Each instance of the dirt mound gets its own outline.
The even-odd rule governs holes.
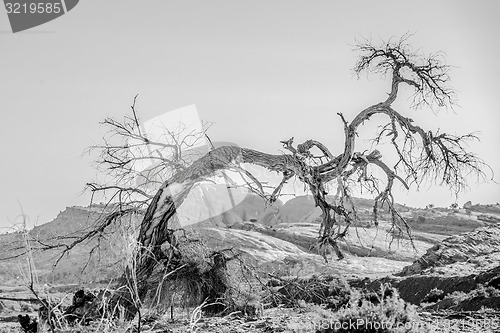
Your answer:
[[[400,275],[405,276],[414,274],[433,273],[464,275],[484,271],[498,265],[500,258],[500,226],[495,225],[493,226],[479,228],[471,232],[457,235],[449,237],[427,250],[427,253],[420,258],[411,265],[404,268]]]
[[[429,292],[434,289],[440,290],[446,295],[456,292],[468,293],[476,289],[481,285],[490,286],[494,287],[500,277],[500,265],[494,268],[482,273],[465,276],[442,276],[416,275],[408,277],[388,277],[374,280],[366,279],[359,281],[351,281],[351,286],[359,288],[364,288],[375,291],[380,290],[380,284],[389,283],[398,290],[402,299],[413,304],[420,304]],[[478,300],[469,300],[471,304],[470,307],[479,305]],[[464,303],[464,310],[468,310]]]

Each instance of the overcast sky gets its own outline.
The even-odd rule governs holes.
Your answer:
[[[403,105],[399,110],[424,126],[456,134],[477,131],[482,142],[472,144],[471,149],[488,162],[499,178],[500,112],[497,101],[500,85],[500,70],[496,58],[500,52],[499,1],[342,1],[164,1],[84,0],[63,17],[21,33],[11,34],[5,9],[0,9],[0,227],[10,227],[21,212],[20,204],[33,223],[41,224],[49,221],[67,206],[88,204],[89,196],[80,194],[86,182],[94,180],[97,172],[91,166],[92,156],[82,155],[86,147],[98,143],[105,130],[99,123],[107,116],[121,117],[128,112],[134,95],[139,94],[137,106],[141,119],[146,120],[169,110],[195,103],[202,119],[215,123],[209,133],[214,141],[226,141],[272,153],[280,153],[282,147],[279,141],[294,136],[297,143],[311,138],[325,142],[335,155],[343,150],[342,126],[336,113],[342,111],[348,120],[363,108],[385,99],[389,83],[374,77],[356,79],[350,72],[357,58],[352,48],[356,38],[370,38],[377,41],[409,32],[415,34],[409,41],[423,52],[444,51],[448,64],[453,65],[451,83],[458,93],[460,107],[453,112],[407,111]],[[429,203],[448,207],[455,199],[445,188],[425,188],[407,193],[398,190],[398,201],[413,206],[424,206]],[[476,185],[473,181],[469,192],[460,195],[457,202],[492,203],[500,202],[500,185],[493,183]],[[360,137],[360,143],[369,137]]]

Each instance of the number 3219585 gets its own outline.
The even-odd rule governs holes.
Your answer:
[[[29,14],[27,13],[36,14],[44,14],[42,13],[53,14],[51,13],[57,14],[62,11],[61,4],[57,2],[55,3],[48,2],[44,3],[29,3],[31,4],[23,3],[12,3],[4,3],[8,14]]]

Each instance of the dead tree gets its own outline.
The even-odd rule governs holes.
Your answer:
[[[338,115],[343,124],[343,151],[334,154],[320,142],[311,140],[295,145],[293,138],[281,142],[288,153],[275,155],[246,148],[227,146],[216,148],[189,165],[180,168],[162,184],[148,203],[137,240],[140,247],[136,259],[137,264],[134,272],[125,272],[121,283],[127,284],[132,273],[138,287],[137,296],[123,297],[131,315],[135,312],[132,298],[144,299],[147,289],[147,281],[158,262],[168,262],[168,269],[174,270],[182,255],[175,246],[176,241],[170,221],[194,185],[222,170],[234,168],[240,169],[243,163],[255,164],[281,174],[283,178],[278,187],[266,197],[271,203],[279,196],[283,185],[294,176],[307,186],[317,205],[322,211],[322,221],[319,233],[318,247],[323,250],[333,249],[341,259],[342,254],[336,243],[347,234],[351,225],[357,220],[356,211],[349,208],[351,187],[357,183],[374,191],[373,220],[377,225],[382,205],[387,208],[394,233],[410,233],[410,227],[396,209],[392,190],[395,182],[399,182],[408,190],[412,185],[419,186],[423,180],[432,180],[447,186],[456,193],[464,189],[471,174],[481,178],[485,177],[484,169],[488,167],[483,161],[466,149],[464,142],[477,139],[472,133],[460,136],[426,130],[394,108],[393,104],[402,85],[410,87],[413,91],[412,107],[436,110],[443,107],[452,107],[454,103],[454,92],[449,86],[448,66],[444,61],[442,54],[423,55],[416,52],[407,44],[408,35],[398,40],[391,40],[378,46],[368,42],[358,43],[356,49],[361,54],[353,70],[358,76],[364,72],[376,73],[388,78],[390,85],[388,96],[380,102],[360,111],[354,118],[349,120],[339,111]],[[367,152],[356,151],[358,128],[375,115],[384,115],[387,120],[373,140],[376,144],[387,138],[397,155],[397,162],[389,167],[378,150]],[[386,176],[381,189],[380,182],[367,172],[368,166],[379,168]],[[337,199],[333,202],[328,200],[327,183],[337,181]],[[246,172],[257,188],[262,188],[258,179]],[[314,150],[321,151],[320,155],[314,155]]]

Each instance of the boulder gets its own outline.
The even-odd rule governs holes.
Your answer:
[[[439,271],[462,275],[466,274],[475,273],[462,268],[460,264],[466,263],[469,268],[471,267],[477,270],[476,272],[487,270],[495,266],[500,258],[500,225],[491,226],[479,228],[471,232],[452,236],[445,239],[427,250],[426,254],[417,260],[411,265],[404,268],[400,275],[409,275],[422,273],[426,270]],[[443,269],[439,270],[440,266]],[[457,268],[453,270],[450,268]]]

